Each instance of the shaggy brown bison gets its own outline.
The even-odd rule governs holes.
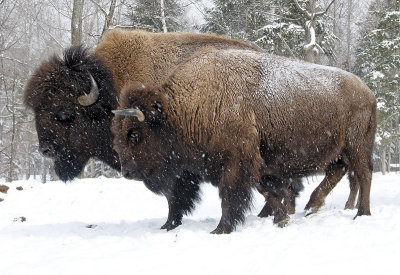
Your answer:
[[[123,92],[119,109],[113,120],[114,147],[119,155],[124,176],[142,180],[151,188],[173,198],[182,191],[182,178],[191,179],[195,182],[208,181],[218,186],[221,199],[222,217],[214,233],[228,233],[235,229],[237,224],[244,221],[244,214],[251,204],[251,188],[256,188],[261,192],[265,192],[261,177],[267,176],[269,181],[288,185],[290,177],[296,179],[324,170],[328,178],[344,168],[360,187],[360,203],[357,215],[370,215],[370,204],[369,200],[372,171],[371,157],[376,126],[376,100],[371,91],[356,76],[338,69],[310,64],[248,50],[208,50],[180,64],[161,87],[149,88],[144,86],[129,87]],[[174,216],[179,203],[191,203],[177,201],[175,205],[169,205],[168,224],[180,223],[180,218]],[[285,215],[287,208],[281,207],[280,211]]]
[[[110,130],[110,121],[112,117],[111,109],[116,108],[118,94],[123,85],[136,81],[160,84],[177,64],[197,51],[205,48],[214,49],[233,48],[259,50],[255,47],[238,41],[214,35],[179,33],[155,34],[142,31],[126,31],[115,29],[107,33],[93,53],[81,47],[71,47],[65,51],[63,59],[55,56],[40,65],[30,78],[24,92],[24,102],[29,107],[34,110],[40,150],[45,156],[53,158],[57,175],[64,181],[70,180],[78,176],[89,159],[93,157],[105,162],[115,169],[121,169],[116,153],[112,150],[112,138]]]
[[[219,36],[181,33],[154,34],[141,31],[126,31],[115,29],[107,33],[93,53],[82,47],[72,47],[66,50],[62,59],[56,56],[47,61],[42,63],[30,78],[25,89],[24,98],[25,104],[34,110],[39,143],[41,152],[46,156],[54,159],[56,173],[64,181],[70,180],[78,176],[89,159],[93,157],[105,162],[115,169],[120,169],[119,161],[115,152],[112,148],[112,135],[110,131],[111,110],[117,107],[117,100],[121,87],[127,83],[140,81],[156,84],[161,84],[174,67],[197,51],[207,49],[250,49],[254,51],[260,51],[257,47]],[[198,179],[188,174],[182,176],[180,186],[186,186],[174,197],[168,200],[189,201],[178,210],[183,213],[189,212],[193,207],[193,201],[198,200]],[[273,208],[269,213],[264,210],[263,215],[273,215]],[[162,228],[170,228],[168,224]],[[286,200],[293,202],[294,198]]]

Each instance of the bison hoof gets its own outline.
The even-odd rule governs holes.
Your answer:
[[[278,218],[280,217],[275,216],[273,223],[277,226],[281,228],[286,227],[288,224],[290,219],[288,215],[287,215],[283,217]]]
[[[357,218],[359,216],[367,215],[370,216],[371,214],[369,210],[367,211],[360,211],[360,209],[359,209],[356,215],[353,219],[353,220]]]
[[[348,210],[353,210],[354,209],[354,205],[348,204],[346,202],[345,208],[343,209]]]
[[[306,218],[307,217],[318,212],[319,208],[309,208],[311,209],[306,209],[305,214]]]
[[[218,226],[216,229],[209,233],[214,234],[228,234],[232,232],[234,230],[232,229],[228,229],[224,227]]]
[[[347,210],[350,209],[351,210],[355,208],[354,201],[348,200],[345,205],[345,208],[343,209]]]
[[[177,227],[182,224],[181,221],[168,221],[160,228],[162,229],[166,229],[168,231],[175,229]]]
[[[268,216],[273,216],[274,214],[273,210],[271,209],[273,208],[265,207],[264,205],[264,207],[258,215],[258,217],[263,218],[270,217]]]

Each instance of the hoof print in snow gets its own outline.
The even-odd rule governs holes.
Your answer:
[[[97,227],[97,225],[89,224],[91,225],[86,225],[86,228],[92,229]]]
[[[8,186],[4,185],[0,185],[0,192],[6,194],[9,188]]]
[[[21,191],[23,190],[23,187],[21,186],[17,187],[16,186],[16,190]]]
[[[26,221],[26,217],[21,216],[21,217],[16,218],[15,217],[13,221],[16,222],[25,222]]]

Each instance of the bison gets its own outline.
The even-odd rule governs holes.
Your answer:
[[[120,164],[116,153],[112,148],[112,135],[110,131],[111,110],[116,108],[120,90],[125,84],[136,81],[151,83],[157,85],[162,83],[173,68],[178,64],[198,51],[206,49],[249,49],[253,51],[261,51],[257,47],[238,41],[224,38],[220,36],[178,33],[154,34],[141,31],[127,31],[115,29],[106,33],[102,40],[93,53],[82,47],[72,47],[66,50],[63,58],[54,56],[40,65],[30,78],[24,92],[24,103],[34,111],[36,125],[39,141],[39,149],[43,155],[54,159],[56,174],[64,181],[71,180],[80,174],[90,157],[96,158],[119,170]],[[322,204],[327,193],[320,192],[309,201],[313,202],[313,209]],[[296,190],[286,202],[293,214]],[[259,216],[266,216],[275,214],[273,209],[267,205]],[[283,196],[281,195],[275,200],[280,201]],[[324,191],[328,188],[319,188]],[[269,199],[274,200],[274,195]]]
[[[122,92],[120,105],[112,122],[113,143],[121,162],[123,175],[130,178],[141,180],[152,190],[170,197],[178,196],[181,192],[191,193],[182,183],[183,179],[190,180],[195,185],[201,181],[208,181],[218,186],[221,199],[222,215],[217,228],[211,233],[230,233],[245,219],[245,211],[251,206],[251,188],[256,188],[261,192],[267,191],[262,180],[263,176],[274,185],[282,184],[286,188],[291,178],[296,179],[322,171],[326,173],[326,182],[347,170],[352,181],[360,187],[360,202],[357,215],[370,215],[370,189],[372,173],[372,163],[371,159],[376,125],[376,99],[367,86],[358,77],[339,69],[306,63],[255,51],[239,49],[209,50],[199,53],[178,65],[165,82],[159,86],[129,86]],[[180,223],[180,212],[176,210],[196,201],[196,196],[186,196],[170,205],[167,223]],[[286,214],[287,209],[282,206],[279,210]]]
[[[28,81],[24,93],[24,103],[35,112],[36,128],[39,140],[39,149],[43,155],[54,159],[56,174],[64,181],[71,180],[79,175],[90,158],[96,158],[106,163],[115,169],[120,169],[119,159],[112,147],[112,138],[110,130],[111,110],[117,107],[118,93],[125,84],[136,81],[161,84],[173,68],[183,60],[203,48],[217,48],[248,49],[259,51],[257,47],[238,41],[214,35],[179,33],[155,34],[142,31],[129,31],[114,29],[106,34],[93,53],[82,47],[71,47],[65,51],[63,59],[55,56],[44,62],[37,68]]]
[[[66,50],[62,59],[55,55],[40,65],[29,79],[24,94],[24,103],[35,112],[36,128],[39,140],[39,149],[43,155],[54,159],[56,174],[64,181],[71,180],[79,175],[90,158],[96,158],[119,170],[120,164],[116,153],[112,148],[112,135],[110,129],[110,123],[112,116],[111,110],[116,108],[120,91],[123,85],[132,82],[148,82],[156,85],[162,83],[173,68],[178,64],[198,51],[208,49],[248,49],[254,51],[261,51],[258,47],[234,40],[215,35],[178,33],[156,34],[140,31],[127,31],[115,29],[108,32],[92,54],[84,47],[72,47]],[[190,177],[182,176],[181,180],[189,186],[186,190],[191,190],[196,194],[190,195],[197,197],[198,186],[192,185],[198,181]],[[182,200],[187,194],[183,191],[179,196],[170,199]],[[269,213],[265,211],[261,214],[265,216],[274,214],[272,207]],[[184,212],[192,209],[193,204],[185,206]],[[287,199],[293,203],[295,194],[292,199]],[[167,224],[164,228],[170,228]]]

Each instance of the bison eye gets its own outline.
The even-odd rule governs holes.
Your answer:
[[[139,139],[139,134],[137,132],[131,131],[128,134],[128,138],[133,145],[134,143],[134,145],[138,143]]]

